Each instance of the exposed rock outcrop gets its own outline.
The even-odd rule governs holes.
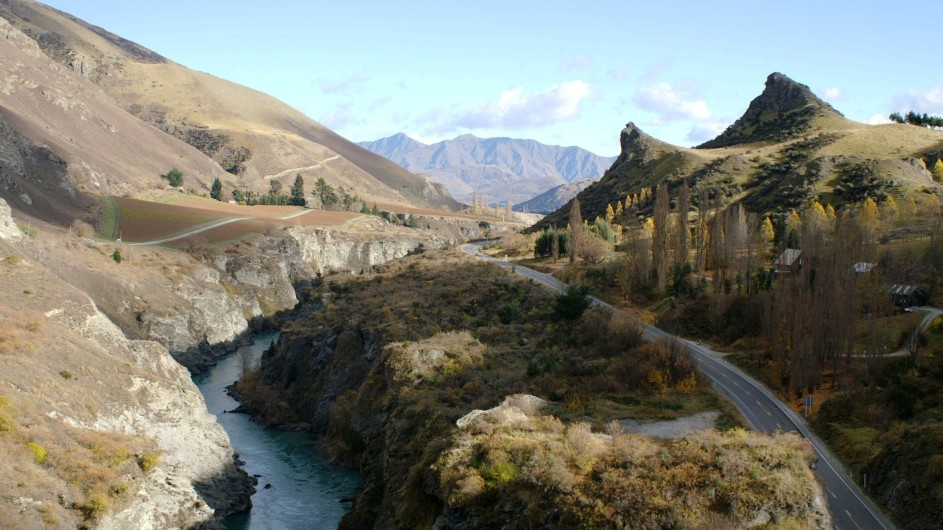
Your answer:
[[[388,261],[426,250],[442,248],[464,241],[493,236],[513,230],[508,226],[485,224],[479,221],[447,217],[422,216],[419,223],[426,228],[418,229],[396,228],[378,219],[368,219],[353,230],[291,227],[287,231],[288,235],[296,241],[301,255],[301,260],[318,272],[331,271],[360,272]]]
[[[0,239],[13,240],[20,239],[23,235],[22,231],[18,228],[12,218],[12,212],[7,202],[0,197]]]
[[[22,468],[3,471],[5,481],[33,483],[41,479],[16,473],[41,473],[44,486],[35,503],[20,513],[18,526],[52,513],[65,526],[79,526],[84,516],[104,528],[139,528],[154,529],[217,526],[225,515],[248,508],[252,482],[237,466],[228,435],[207,411],[202,396],[187,373],[162,345],[152,341],[128,340],[122,331],[102,313],[88,296],[50,272],[40,263],[22,258],[5,264],[0,273],[3,283],[18,287],[0,294],[0,321],[8,333],[25,325],[32,330],[28,343],[17,343],[0,358],[0,393],[10,398],[25,415],[23,431],[34,441],[48,446],[52,465],[34,469]],[[75,472],[85,480],[100,480],[90,461],[74,468],[66,467],[70,452],[82,442],[93,450],[103,437],[124,440],[104,468],[122,470],[115,489],[104,491],[73,484]],[[135,462],[132,446],[142,443],[155,447],[155,456],[146,467]],[[12,248],[20,256],[28,241]],[[75,441],[63,443],[63,437],[72,437]]]
[[[744,115],[717,137],[698,146],[698,148],[716,148],[768,140],[781,141],[797,136],[807,130],[812,117],[830,114],[842,117],[840,113],[815,95],[808,86],[797,82],[778,72],[769,75],[763,92],[751,102]]]

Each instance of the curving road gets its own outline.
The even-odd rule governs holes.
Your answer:
[[[846,530],[892,529],[897,528],[870,499],[860,490],[825,444],[813,434],[804,421],[762,384],[724,360],[719,354],[696,342],[674,337],[686,347],[703,372],[712,382],[719,391],[728,396],[751,426],[758,431],[768,433],[795,431],[799,433],[811,442],[819,463],[815,471],[824,486],[835,529]],[[567,285],[548,274],[542,273],[482,254],[480,248],[491,243],[487,241],[464,245],[461,250],[470,255],[511,269],[518,274],[542,284],[556,291],[563,291]],[[644,335],[650,340],[672,336],[656,327],[645,324]],[[603,301],[593,298],[595,305],[613,307]]]

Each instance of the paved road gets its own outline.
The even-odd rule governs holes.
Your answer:
[[[943,315],[943,310],[928,306],[910,307],[910,311],[916,311],[925,312],[926,314],[919,325],[919,333],[923,334],[937,316]],[[905,347],[898,350],[878,356],[886,358],[891,357],[903,357],[910,356],[910,351]],[[872,357],[872,355],[855,355],[852,357]]]
[[[896,528],[874,503],[865,495],[850,478],[824,443],[813,434],[803,420],[776,397],[763,385],[723,359],[719,354],[696,342],[677,338],[688,350],[703,372],[721,392],[728,396],[751,426],[757,431],[769,433],[794,431],[799,433],[810,441],[818,458],[816,473],[825,486],[826,497],[833,520],[834,528],[842,530],[854,529],[863,530]],[[490,242],[483,242],[465,245],[461,248],[467,254],[511,268],[519,275],[529,278],[557,291],[565,289],[566,285],[550,275],[512,264],[480,253],[480,248]],[[645,325],[644,335],[651,340],[672,337],[655,326]],[[611,307],[606,303],[594,298],[594,304]]]

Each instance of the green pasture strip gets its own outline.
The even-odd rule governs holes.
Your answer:
[[[120,219],[121,214],[120,207],[113,196],[101,196],[102,214],[98,231],[96,235],[98,238],[106,240],[116,240],[117,238]]]

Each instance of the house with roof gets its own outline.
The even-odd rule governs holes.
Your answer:
[[[792,249],[786,248],[774,263],[775,268],[777,273],[782,274],[796,274],[801,270],[802,262],[802,251],[798,249]]]
[[[894,304],[899,307],[906,308],[914,306],[922,306],[926,304],[928,299],[928,294],[918,286],[911,284],[893,284],[888,287],[888,292],[892,299]]]
[[[871,272],[876,265],[875,263],[865,262],[857,262],[853,264],[852,270],[857,274],[866,274]]]

